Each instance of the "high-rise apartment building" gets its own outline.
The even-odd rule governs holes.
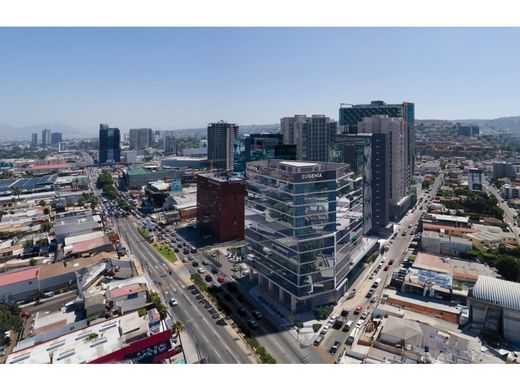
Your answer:
[[[358,125],[358,134],[373,134],[372,141],[372,185],[374,193],[372,198],[373,216],[379,207],[384,208],[388,207],[389,219],[399,220],[409,207],[411,202],[409,194],[408,168],[407,127],[405,120],[397,117],[390,118],[386,115],[377,115],[370,117],[365,117]]]
[[[144,150],[152,146],[153,142],[153,134],[152,129],[146,128],[139,129],[129,129],[129,150]]]
[[[208,150],[207,153],[209,167],[213,169],[223,169],[227,171],[232,171],[234,163],[234,142],[238,135],[239,128],[236,124],[220,121],[215,123],[210,123],[207,129]]]
[[[117,128],[111,128],[106,124],[100,124],[99,137],[99,164],[116,163],[120,162],[120,130]]]
[[[326,162],[329,158],[329,151],[334,142],[337,131],[337,122],[324,115],[313,115],[309,117],[305,115],[297,115],[293,117],[287,117],[281,118],[281,130],[285,144],[292,144],[296,145],[297,159],[305,161],[319,161]]]
[[[340,131],[345,133],[356,134],[358,131],[358,125],[363,118],[378,115],[386,115],[390,117],[400,117],[406,122],[407,134],[407,157],[408,181],[411,181],[415,171],[415,112],[414,103],[406,102],[398,104],[387,104],[382,101],[373,101],[369,104],[360,104],[356,105],[348,104],[341,104],[339,111],[339,123]]]
[[[356,177],[347,164],[274,160],[248,162],[246,172],[246,223],[245,232],[247,263],[257,272],[249,276],[258,279],[259,287],[293,312],[306,311],[320,305],[335,302],[346,292],[349,283],[359,264],[355,256],[362,247],[363,222],[362,217],[362,179]]]
[[[45,129],[43,130],[42,131],[42,147],[47,147],[51,145],[51,130],[49,129]]]
[[[60,132],[53,132],[55,133],[51,133],[51,145],[58,145],[61,141],[62,143],[62,133]]]
[[[163,138],[164,140],[164,153],[167,154],[176,154],[176,138],[173,136],[167,135]]]
[[[31,145],[33,148],[38,146],[38,134],[36,133],[32,133],[31,140]]]

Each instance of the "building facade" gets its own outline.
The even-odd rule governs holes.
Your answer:
[[[49,147],[51,144],[51,130],[49,129],[45,129],[43,130],[42,131],[42,147]]]
[[[305,115],[297,115],[293,117],[287,117],[281,118],[281,129],[284,143],[290,145],[296,145],[296,156],[297,160],[308,161],[320,161],[325,162],[329,161],[329,151],[335,141],[337,130],[337,122],[324,115],[313,115],[309,117]]]
[[[363,196],[361,180],[357,180],[347,164],[273,160],[248,162],[246,173],[247,190],[245,239],[248,264],[257,272],[259,286],[293,312],[309,310],[319,305],[335,302],[347,291],[350,271],[354,268],[351,255],[360,243],[363,232]]]
[[[208,151],[207,149],[208,163],[210,168],[215,169],[221,169],[232,172],[234,163],[234,141],[238,136],[239,128],[236,124],[220,121],[215,123],[210,123],[207,129]]]
[[[373,101],[369,104],[360,104],[356,105],[348,104],[341,104],[339,111],[339,126],[341,132],[356,134],[358,131],[358,125],[364,117],[371,117],[377,115],[386,115],[393,118],[401,117],[406,122],[407,134],[407,153],[408,181],[415,175],[415,108],[414,103],[406,102],[398,104],[387,104],[382,101]]]
[[[153,134],[152,129],[148,128],[143,128],[139,129],[129,129],[129,150],[143,150],[147,149],[151,147],[153,143]]]
[[[503,162],[493,162],[493,179],[497,180],[501,178],[507,177],[510,178],[513,176],[514,172],[513,164],[511,163],[505,162],[501,161]]]
[[[483,182],[482,180],[483,176],[483,171],[477,168],[470,168],[468,174],[468,188],[470,192],[482,192],[483,190]]]
[[[377,209],[381,208],[382,214],[386,216],[386,207],[390,219],[399,220],[409,207],[411,202],[409,194],[408,167],[407,129],[405,121],[401,118],[392,118],[385,115],[378,115],[370,117],[365,117],[358,125],[359,134],[373,134],[372,141],[372,172],[373,188],[376,193],[373,199],[373,213],[377,213]],[[386,217],[381,219],[386,220]]]
[[[32,133],[31,140],[31,146],[34,148],[38,146],[38,134],[36,133]]]
[[[60,132],[53,132],[55,133],[51,133],[51,145],[58,145],[63,140],[62,133]]]
[[[111,128],[106,124],[100,124],[99,137],[99,163],[102,164],[112,163],[116,163],[120,162],[120,156],[121,152],[120,145],[120,130],[117,128]]]
[[[244,207],[246,194],[244,181],[236,177],[211,173],[197,175],[197,224],[199,235],[203,237],[209,234],[213,236],[217,241],[221,242],[244,239]]]

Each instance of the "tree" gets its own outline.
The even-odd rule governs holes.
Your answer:
[[[184,359],[186,362],[186,357],[184,351],[183,344],[182,346],[181,334],[185,329],[184,324],[179,320],[177,320],[172,326],[172,331],[177,335],[179,339],[179,343],[181,347],[183,354]]]
[[[20,195],[22,192],[20,188],[16,186],[12,186],[11,189],[11,193],[12,195],[17,197],[18,201],[20,200]]]

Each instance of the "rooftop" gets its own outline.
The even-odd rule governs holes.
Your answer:
[[[113,289],[108,292],[108,298],[113,299],[129,295],[147,291],[147,289],[146,284],[140,283],[136,283],[129,285],[125,286],[116,288]]]
[[[0,274],[0,286],[6,286],[38,278],[40,271],[40,266],[36,266],[34,267],[26,267],[3,273]]]
[[[416,257],[415,261],[413,263],[413,267],[423,269],[430,270],[443,273],[449,273],[451,269],[448,259],[443,258],[439,256],[423,252],[419,252]]]
[[[470,297],[479,300],[500,306],[515,310],[520,311],[520,283],[513,282],[480,275],[474,286],[470,291]]]

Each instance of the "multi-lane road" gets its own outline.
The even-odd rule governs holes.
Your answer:
[[[171,267],[142,237],[137,231],[131,220],[122,218],[118,221],[121,234],[126,239],[130,252],[140,259],[142,267],[150,276],[164,296],[166,302],[168,298],[174,297],[179,304],[171,309],[174,319],[179,319],[185,326],[187,332],[196,343],[201,356],[211,363],[252,363],[256,361],[249,351],[238,343],[243,343],[228,325],[217,325],[209,312],[186,288],[191,283],[188,272],[183,267],[176,269],[170,274]]]
[[[399,268],[406,255],[410,244],[415,234],[415,228],[422,214],[426,211],[432,202],[443,179],[442,173],[432,185],[429,193],[424,193],[421,200],[417,202],[415,209],[408,213],[396,226],[394,237],[388,242],[389,246],[388,250],[382,255],[378,257],[370,267],[364,271],[353,284],[351,289],[356,289],[356,294],[352,299],[344,301],[336,307],[333,314],[338,315],[344,310],[348,310],[348,316],[345,318],[341,318],[345,323],[349,320],[353,321],[352,328],[347,332],[330,328],[319,347],[323,353],[327,353],[335,341],[339,341],[342,345],[336,354],[334,358],[340,357],[345,346],[345,342],[361,315],[363,311],[372,312],[380,300],[386,285],[390,282],[390,278],[393,272]],[[381,282],[377,288],[374,288],[374,292],[371,298],[366,297],[367,293],[372,287],[374,281],[380,277]],[[354,315],[354,310],[359,304],[363,307],[360,313]],[[375,296],[376,302],[369,302]],[[388,265],[388,270],[384,270],[385,265]],[[369,279],[370,274],[373,274],[373,278]],[[388,263],[393,260],[392,265]]]

